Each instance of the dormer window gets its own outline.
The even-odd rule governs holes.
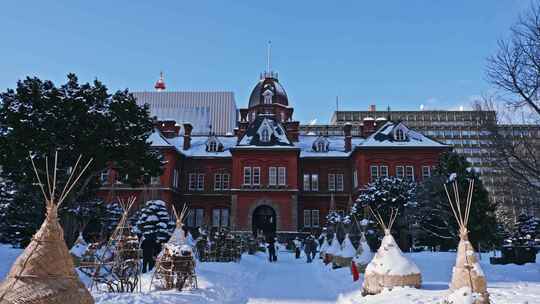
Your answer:
[[[322,135],[318,137],[313,144],[313,150],[317,152],[328,152],[329,147],[329,143],[327,139],[323,136]]]
[[[396,141],[404,141],[406,140],[406,136],[404,130],[400,128],[396,129],[394,138],[395,138]]]
[[[209,152],[220,152],[223,150],[223,146],[222,145],[219,141],[217,137],[215,135],[211,135],[206,144],[206,151]]]
[[[273,93],[270,89],[267,89],[267,90],[263,92],[264,104],[272,104],[272,98],[274,94]]]
[[[268,129],[269,128],[264,128],[261,132],[261,141],[264,142],[269,142],[270,140],[270,133]]]

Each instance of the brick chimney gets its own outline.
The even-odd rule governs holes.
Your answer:
[[[164,120],[162,121],[158,121],[157,124],[158,129],[160,130],[164,137],[169,138],[179,137],[180,126],[173,120]]]
[[[363,124],[362,133],[363,137],[367,137],[374,133],[376,131],[375,120],[373,117],[365,117],[363,120]]]
[[[344,134],[345,135],[344,144],[345,152],[350,152],[352,149],[352,133],[351,135],[352,126],[350,123],[346,123],[343,128]]]
[[[193,127],[192,126],[190,123],[184,123],[184,135],[183,150],[189,150],[191,146],[191,135]]]

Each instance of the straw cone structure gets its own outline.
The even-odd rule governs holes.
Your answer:
[[[184,225],[183,222],[188,213],[187,207],[185,204],[180,214],[178,214],[175,207],[173,205],[173,210],[176,220],[176,226],[174,231],[167,243],[168,244],[178,245],[179,246],[187,244],[186,237],[183,228]]]
[[[409,287],[420,288],[421,282],[421,274],[419,269],[414,262],[406,257],[399,248],[390,232],[390,230],[397,216],[398,212],[393,209],[388,226],[386,225],[379,214],[371,210],[373,214],[383,229],[385,234],[380,247],[374,257],[365,269],[365,278],[363,283],[362,294],[379,294],[384,288],[391,289],[394,287]]]
[[[89,304],[94,302],[92,297],[76,273],[72,259],[64,240],[64,232],[58,221],[58,208],[64,200],[69,192],[88,166],[90,162],[82,170],[78,176],[73,179],[80,157],[60,196],[56,197],[56,168],[58,155],[56,153],[55,160],[54,178],[47,176],[48,193],[46,193],[38,173],[34,167],[40,186],[45,197],[47,214],[46,218],[41,227],[33,237],[31,242],[14,263],[6,279],[0,286],[0,304],[65,304],[72,303]]]
[[[473,246],[469,241],[467,228],[472,200],[472,196],[474,187],[474,180],[470,179],[466,202],[465,210],[461,210],[461,205],[458,187],[455,179],[452,185],[454,192],[454,201],[451,197],[446,185],[444,185],[450,205],[460,229],[460,241],[458,245],[455,267],[453,267],[452,278],[450,285],[451,291],[455,292],[464,288],[473,294],[474,304],[489,304],[489,295],[487,291],[487,286],[486,279],[479,263]]]
[[[97,288],[98,290],[103,286],[107,287],[109,292],[133,292],[140,288],[140,268],[141,252],[138,237],[133,233],[128,220],[130,211],[136,201],[136,197],[132,196],[125,200],[118,198],[118,202],[123,211],[122,215],[105,248],[100,258],[94,267],[94,272],[92,275],[92,282],[91,289]]]
[[[173,211],[176,218],[176,227],[168,242],[164,244],[162,252],[159,254],[156,266],[156,270],[151,278],[150,288],[152,288],[155,278],[160,284],[162,289],[171,289],[176,288],[181,290],[185,287],[197,288],[197,280],[195,272],[195,263],[192,248],[187,242],[183,229],[183,222],[188,213],[187,207],[185,204],[179,215],[173,205]]]
[[[340,267],[346,267],[350,266],[351,262],[356,254],[356,250],[353,245],[349,237],[349,234],[347,233],[343,242],[341,246],[341,250],[334,257],[335,264]]]
[[[361,239],[358,247],[356,252],[356,256],[353,259],[357,266],[357,267],[360,272],[364,272],[366,267],[372,259],[373,255],[365,237],[365,235],[362,231],[361,235]]]

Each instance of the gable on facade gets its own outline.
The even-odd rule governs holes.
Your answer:
[[[312,147],[314,152],[328,152],[330,144],[330,143],[326,137],[322,135],[321,135],[313,142],[313,146]]]
[[[223,147],[223,145],[220,141],[217,136],[214,135],[210,135],[206,143],[206,151],[209,152],[223,152],[224,145]]]
[[[407,127],[403,122],[394,122],[390,121],[386,123],[359,145],[359,147],[412,147],[410,148],[418,147],[447,148],[448,146],[432,139]]]
[[[276,118],[275,115],[269,114],[262,114],[257,116],[255,120],[250,124],[240,140],[237,146],[260,146],[264,147],[279,146],[285,147],[294,145],[288,138],[286,130]]]

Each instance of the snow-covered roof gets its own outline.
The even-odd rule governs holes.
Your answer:
[[[293,147],[293,143],[288,138],[285,129],[277,119],[273,115],[267,114],[269,115],[258,115],[254,121],[250,124],[245,133],[238,143],[238,147],[248,147],[252,148],[257,147]],[[269,135],[268,140],[265,140],[263,135],[265,131]]]
[[[170,139],[168,139],[171,143],[178,151],[186,156],[191,157],[231,157],[230,148],[235,147],[237,142],[237,137],[233,136],[215,136],[223,146],[223,150],[219,152],[208,152],[206,147],[209,136],[191,136],[191,147],[187,150],[183,150],[184,137],[182,136]]]
[[[172,147],[172,145],[161,133],[158,129],[154,129],[151,135],[148,137],[147,142],[151,144],[152,147]]]
[[[392,148],[446,148],[448,146],[430,138],[422,134],[409,129],[406,125],[401,122],[387,122],[358,146],[361,148],[379,147]],[[403,140],[396,139],[395,134],[398,130],[402,131],[405,136]]]
[[[211,135],[191,136],[191,149],[183,150],[184,137],[166,138],[156,129],[147,140],[155,147],[173,147],[182,154],[189,157],[232,157],[231,149],[300,149],[300,158],[344,158],[349,157],[355,148],[375,148],[380,147],[393,148],[413,148],[417,147],[438,148],[444,148],[448,146],[407,128],[403,123],[388,122],[366,139],[359,137],[352,137],[352,151],[345,152],[345,136],[300,135],[298,142],[291,142],[288,138],[282,125],[271,115],[260,115],[258,123],[253,123],[237,145],[238,141],[237,136],[219,136]],[[211,152],[206,148],[210,137],[224,146],[217,152]],[[260,138],[263,126],[269,129],[272,133],[270,142],[261,142]],[[315,151],[314,143],[321,140],[322,136],[327,143],[329,148],[324,151]],[[398,129],[406,134],[405,140],[395,140],[394,132]]]
[[[318,152],[313,149],[313,143],[319,139],[319,135],[300,135],[298,142],[294,143],[296,147],[301,148],[300,157],[303,158],[339,157],[346,157],[350,156],[351,152],[345,152],[345,136],[326,136],[326,141],[327,139],[329,144],[328,151],[324,152]],[[352,139],[352,146],[353,148],[358,145],[364,141],[364,138],[354,137]]]

